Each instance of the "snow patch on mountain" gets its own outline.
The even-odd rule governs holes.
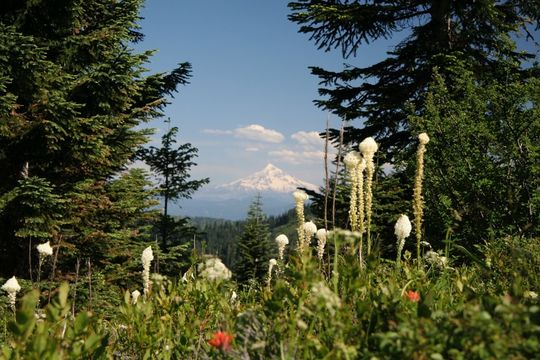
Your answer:
[[[217,186],[216,189],[223,191],[227,191],[235,192],[239,191],[246,192],[267,192],[290,193],[300,187],[312,190],[317,190],[317,186],[294,177],[286,173],[282,170],[271,164],[268,164],[264,169],[244,178],[239,179],[230,183]]]

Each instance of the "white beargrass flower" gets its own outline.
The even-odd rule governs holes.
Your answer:
[[[412,229],[412,225],[407,215],[405,215],[401,214],[395,225],[395,234],[398,238],[399,239],[403,239],[409,236],[410,236],[411,231]]]
[[[428,135],[426,134],[428,133],[422,133],[418,135],[419,142],[424,145],[428,143],[429,141],[430,140]]]
[[[297,218],[297,225],[298,245],[298,249],[301,255],[303,253],[305,245],[305,234],[303,228],[305,219],[304,218],[304,204],[308,199],[308,194],[301,190],[297,190],[292,194],[295,200],[295,207]]]
[[[412,225],[407,215],[401,214],[395,225],[395,234],[397,238],[398,247],[397,254],[397,266],[399,267],[400,262],[401,258],[401,253],[403,249],[405,243],[405,239],[410,235],[412,229]]]
[[[13,311],[15,311],[16,297],[17,292],[21,291],[21,287],[18,282],[15,276],[13,276],[13,277],[7,280],[5,284],[1,287],[1,289],[7,292],[10,304],[11,307]]]
[[[304,229],[306,244],[308,247],[310,243],[312,238],[316,233],[317,232],[317,228],[315,224],[311,221],[305,223],[303,229]]]
[[[373,156],[378,149],[378,145],[372,137],[366,137],[359,145],[359,149],[362,154],[367,158],[369,155]]]
[[[416,170],[414,187],[413,192],[413,206],[414,222],[417,244],[417,256],[418,264],[420,267],[421,257],[420,244],[422,240],[421,228],[422,228],[424,204],[422,193],[422,184],[424,176],[424,155],[426,151],[426,145],[429,141],[429,136],[425,133],[418,134],[419,143],[416,156]]]
[[[317,230],[317,228],[315,224],[311,221],[304,223],[304,230],[307,235],[312,236],[316,234]]]
[[[208,257],[204,263],[199,264],[198,268],[201,276],[202,277],[208,280],[213,281],[227,280],[231,278],[232,274],[230,270],[223,263],[218,257]]]
[[[51,256],[53,253],[53,249],[50,245],[50,241],[48,241],[45,243],[37,245],[37,250],[41,258],[42,257]]]
[[[39,254],[38,272],[38,276],[37,280],[38,284],[40,282],[41,274],[41,270],[42,264],[45,258],[52,255],[53,253],[53,249],[50,245],[50,241],[46,241],[48,242],[42,244],[38,244],[36,248]]]
[[[283,261],[285,247],[289,244],[289,240],[287,236],[283,234],[281,234],[277,236],[275,240],[277,244],[278,248],[278,255],[280,260]]]
[[[131,294],[132,300],[132,304],[136,304],[141,294],[140,291],[136,290],[134,290]]]
[[[378,145],[372,137],[366,137],[359,145],[359,149],[363,156],[366,162],[366,175],[365,198],[366,229],[367,233],[367,253],[369,256],[371,249],[371,224],[372,214],[373,194],[372,194],[374,170],[374,160],[373,162],[374,155],[378,149]],[[363,232],[363,229],[360,231]]]
[[[297,190],[293,192],[293,196],[295,200],[295,202],[299,202],[303,203],[308,200],[308,196],[306,192],[302,190]]]
[[[352,152],[347,153],[343,159],[343,162],[347,168],[347,169],[351,170],[355,168],[360,162],[362,158],[361,157],[359,152],[355,151],[350,151]]]
[[[143,290],[145,297],[149,293],[150,287],[150,270],[151,262],[154,258],[153,253],[151,246],[145,248],[143,252],[141,257],[143,268],[142,277],[143,275]]]
[[[273,258],[269,260],[268,276],[267,280],[267,284],[269,287],[271,282],[272,276],[272,271],[273,267],[277,265],[277,260]]]
[[[321,261],[322,260],[324,253],[324,251],[328,234],[327,230],[323,228],[322,228],[318,230],[317,231],[316,236],[318,240],[318,244],[317,249],[318,257]]]

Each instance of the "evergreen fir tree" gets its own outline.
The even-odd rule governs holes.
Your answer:
[[[164,202],[164,211],[159,225],[161,237],[161,243],[165,246],[171,245],[170,236],[174,227],[179,232],[184,232],[190,228],[185,219],[176,220],[169,216],[169,202],[175,202],[182,198],[191,198],[191,195],[198,189],[209,182],[209,178],[205,178],[198,180],[190,180],[190,173],[191,167],[196,165],[193,160],[197,155],[198,150],[189,143],[182,144],[175,148],[178,127],[171,127],[167,133],[162,136],[161,148],[155,147],[143,148],[138,151],[138,157],[149,165],[152,171],[158,175],[158,186],[157,190]],[[170,119],[165,122],[170,125]]]
[[[527,62],[535,58],[534,54],[517,50],[514,38],[520,32],[532,39],[532,28],[540,24],[540,7],[537,1],[526,1],[424,0],[418,1],[400,0],[396,1],[302,0],[289,3],[292,12],[290,20],[300,25],[300,32],[308,34],[318,47],[326,51],[340,49],[344,58],[354,57],[361,52],[363,45],[382,39],[390,39],[398,33],[404,33],[408,36],[388,52],[387,58],[375,64],[363,68],[349,65],[342,71],[331,71],[316,67],[312,67],[312,73],[319,77],[323,86],[318,92],[326,98],[315,102],[320,106],[336,114],[343,120],[361,119],[364,123],[361,128],[346,127],[344,142],[357,144],[368,136],[375,136],[380,144],[381,156],[394,154],[410,142],[411,136],[407,118],[407,106],[412,103],[416,110],[421,110],[427,87],[433,76],[433,69],[438,66],[443,73],[446,67],[445,58],[437,55],[453,55],[470,64],[476,81],[492,78],[505,79],[508,74],[527,74]],[[331,130],[332,139],[338,139],[339,130]]]
[[[268,260],[273,257],[272,245],[269,237],[270,233],[267,222],[266,217],[263,212],[261,196],[259,193],[250,206],[242,235],[239,239],[237,245],[237,262],[234,268],[234,273],[237,280],[241,283],[246,283],[251,280],[259,281],[263,281],[268,271]]]
[[[14,206],[5,203],[0,217],[0,261],[4,275],[25,274],[27,263],[28,242],[17,239],[15,233],[23,234],[21,227],[30,217],[34,219],[61,218],[67,225],[58,229],[53,244],[57,245],[62,237],[64,246],[80,256],[88,244],[92,243],[92,257],[103,258],[106,251],[105,243],[116,239],[110,231],[109,224],[97,222],[95,217],[118,200],[107,183],[133,158],[138,147],[146,142],[146,131],[137,130],[137,126],[161,114],[161,110],[166,104],[165,97],[173,94],[179,84],[186,84],[191,65],[183,63],[168,74],[145,75],[144,65],[152,53],[135,54],[130,45],[143,39],[137,24],[142,0],[107,1],[96,0],[80,1],[65,0],[51,1],[0,1],[0,117],[0,194],[23,194],[28,188],[21,187],[20,180],[29,176],[42,179],[43,191],[56,195],[68,206],[45,212],[46,206],[36,206],[32,215],[16,211]]]

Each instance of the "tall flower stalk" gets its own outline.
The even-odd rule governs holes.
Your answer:
[[[374,156],[377,150],[378,150],[378,146],[374,139],[370,137],[366,137],[359,145],[359,149],[363,156],[365,160],[366,164],[366,179],[365,198],[366,220],[367,244],[367,254],[369,255],[371,251],[371,231],[372,209],[373,196],[372,193],[373,182],[374,168]]]
[[[268,276],[267,279],[267,285],[269,288],[271,283],[272,277],[272,273],[273,267],[277,265],[277,263],[276,259],[273,259],[273,258],[269,260]]]
[[[401,255],[405,243],[405,239],[409,236],[412,229],[411,223],[407,215],[401,214],[395,225],[395,234],[397,238],[397,252],[396,265],[398,268],[400,267]]]
[[[422,233],[423,210],[424,206],[422,192],[422,183],[424,176],[424,154],[426,151],[426,145],[429,141],[429,137],[425,132],[418,135],[419,143],[416,158],[416,169],[415,184],[413,194],[413,205],[414,223],[417,246],[417,258],[418,266],[420,266],[421,258],[421,252],[420,248]]]
[[[150,290],[150,270],[151,262],[154,258],[153,253],[151,246],[145,248],[143,252],[141,257],[143,268],[142,276],[143,278],[143,292],[145,297],[147,296]]]
[[[356,174],[357,180],[357,195],[358,193],[357,202],[358,200],[357,208],[358,214],[357,218],[358,224],[357,228],[360,234],[359,249],[359,259],[361,266],[363,263],[363,235],[365,231],[365,213],[364,184],[364,171],[366,168],[366,160],[362,157],[359,162],[357,168]]]
[[[278,247],[278,256],[280,261],[283,261],[284,259],[284,253],[286,245],[290,244],[289,243],[288,237],[286,235],[282,234],[281,234],[277,236],[275,240]]]
[[[351,231],[357,231],[358,221],[358,210],[357,208],[358,202],[357,198],[363,195],[358,193],[358,180],[357,171],[359,162],[361,158],[359,153],[355,151],[351,151],[344,157],[343,161],[347,170],[349,178],[351,183],[350,188],[350,197],[349,216],[349,220],[351,227]]]
[[[304,203],[308,200],[308,196],[303,190],[298,190],[292,193],[295,200],[295,207],[297,218],[297,223],[298,245],[298,252],[303,253],[305,242],[304,224],[305,220],[304,215]]]

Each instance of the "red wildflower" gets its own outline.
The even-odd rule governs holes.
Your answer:
[[[210,345],[223,351],[228,351],[230,348],[231,343],[233,339],[232,335],[226,332],[219,331],[214,334],[212,338],[208,342]]]
[[[417,302],[420,301],[420,296],[419,292],[413,290],[409,290],[405,295],[409,301],[413,302]]]

